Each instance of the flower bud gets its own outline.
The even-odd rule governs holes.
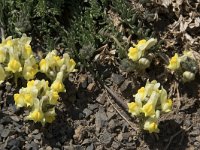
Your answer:
[[[143,69],[144,67],[144,69],[149,67],[150,65],[150,61],[146,58],[143,58],[139,59],[139,64]]]
[[[183,80],[184,82],[188,82],[194,80],[195,78],[195,74],[191,72],[187,71],[186,70],[183,74]]]

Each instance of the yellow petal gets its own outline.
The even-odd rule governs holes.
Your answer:
[[[129,59],[133,59],[131,60],[136,61],[140,58],[139,50],[136,48],[131,47],[130,46],[128,55]]]
[[[49,68],[49,66],[46,60],[44,59],[42,59],[39,64],[41,72],[46,73],[47,73],[47,72]]]
[[[23,95],[21,94],[14,94],[14,98],[15,104],[17,107],[24,107],[25,106],[24,99]]]
[[[7,71],[10,71],[14,73],[19,72],[23,71],[22,70],[21,63],[17,60],[15,59],[11,59],[9,62],[7,67],[6,68]]]
[[[170,64],[166,67],[172,70],[173,71],[177,70],[178,68],[179,70],[180,65],[180,61],[179,57],[177,53],[175,53],[175,55],[170,59],[169,63]]]

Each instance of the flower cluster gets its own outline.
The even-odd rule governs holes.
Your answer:
[[[133,62],[138,64],[140,68],[145,69],[149,67],[151,62],[151,60],[152,59],[148,58],[148,50],[154,46],[157,42],[157,39],[152,38],[148,40],[148,41],[144,39],[139,41],[138,44],[134,44],[134,47],[130,47],[128,51],[130,52],[128,54],[129,60],[130,58]]]
[[[52,123],[53,120],[55,120],[56,113],[55,112],[55,106],[58,102],[59,96],[57,91],[53,90],[52,86],[52,84],[50,88],[48,85],[48,81],[42,80],[32,80],[27,83],[27,87],[23,88],[20,89],[19,93],[15,94],[14,97],[15,105],[18,107],[27,107],[31,109],[31,110],[30,114],[25,119],[32,120],[35,122],[40,122],[44,125],[47,121],[47,123]]]
[[[75,71],[75,66],[76,64],[74,60],[70,58],[68,54],[66,53],[61,57],[57,55],[56,49],[48,53],[47,56],[38,63],[35,56],[33,54],[32,49],[30,45],[31,39],[24,34],[21,38],[17,38],[13,39],[10,37],[3,39],[0,45],[0,84],[6,80],[9,76],[13,75],[17,79],[18,77],[22,77],[28,81],[26,88],[22,87],[17,94],[14,95],[14,100],[17,107],[25,107],[31,109],[30,114],[25,119],[32,120],[35,122],[40,122],[44,125],[46,122],[51,123],[55,118],[55,107],[58,102],[60,92],[66,92],[65,87],[63,83],[64,79],[68,76],[68,74]],[[53,82],[49,88],[48,81],[42,80],[33,80],[38,72],[43,73]]]
[[[158,125],[158,121],[160,114],[160,112],[164,112],[166,113],[171,111],[172,105],[172,100],[168,98],[166,90],[165,90],[162,86],[160,90],[160,83],[157,83],[156,79],[151,82],[147,81],[146,85],[138,90],[137,94],[134,95],[135,99],[134,102],[129,103],[127,104],[128,106],[129,111],[132,115],[133,116],[137,116],[143,119],[143,128],[151,133],[154,132],[159,132]]]
[[[167,68],[173,71],[179,73],[177,74],[181,74],[182,78],[182,79],[184,82],[188,82],[194,80],[195,78],[195,74],[198,70],[198,66],[192,53],[192,51],[184,51],[183,55],[181,56],[179,56],[176,52],[175,54],[169,61],[169,66],[168,64]]]
[[[14,75],[16,77],[14,78],[22,77],[22,76],[27,80],[33,79],[35,75],[38,71],[38,66],[35,58],[33,55],[32,49],[30,45],[31,39],[25,35],[24,35],[20,38],[11,39],[13,38],[11,37],[9,37],[5,39],[2,39],[2,43],[0,43],[0,83],[1,83],[7,79],[10,76]]]
[[[63,73],[63,74],[67,75],[71,72],[73,72],[76,70],[74,69],[76,64],[74,60],[72,59],[70,59],[69,55],[67,53],[63,54],[63,56],[62,58],[57,55],[57,51],[56,50],[52,50],[54,51],[48,53],[46,57],[40,61],[39,66],[40,66],[40,70],[41,72],[46,74],[51,80],[53,80],[57,78],[56,75],[57,77],[58,72],[62,71]]]

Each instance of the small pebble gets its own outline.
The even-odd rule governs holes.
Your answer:
[[[4,129],[1,134],[1,137],[5,138],[9,135],[10,131],[9,129]]]

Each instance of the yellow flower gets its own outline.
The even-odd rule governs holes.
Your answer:
[[[42,110],[42,105],[43,101],[39,101],[39,99],[35,99],[33,108],[29,115],[25,118],[28,120],[33,120],[35,122],[42,122],[43,118],[44,118],[44,114]]]
[[[26,43],[24,46],[24,52],[23,50],[22,54],[25,59],[30,57],[32,54],[32,49],[30,45],[31,44]]]
[[[47,94],[49,97],[49,103],[53,105],[56,105],[58,102],[59,97],[58,92],[54,91],[48,91]]]
[[[137,45],[134,46],[139,49],[141,52],[142,50],[142,55],[144,55],[144,51],[149,49],[154,46],[157,42],[157,39],[152,38],[147,41],[144,39],[140,40]]]
[[[15,94],[14,97],[15,105],[18,107],[22,107],[26,106],[26,107],[34,105],[33,104],[35,99],[33,95],[30,93],[21,93],[19,94]]]
[[[5,70],[4,69],[0,63],[0,84],[5,80],[6,76]]]
[[[148,132],[150,133],[154,132],[158,133],[159,132],[157,120],[153,119],[149,118],[151,119],[147,119],[144,124],[144,130],[150,131]]]
[[[166,67],[172,70],[173,71],[177,70],[178,68],[179,70],[180,64],[180,59],[177,53],[175,53],[175,55],[170,59],[169,63],[170,64]]]
[[[66,64],[67,69],[67,73],[74,72],[75,72],[75,68],[74,70],[76,64],[74,60],[72,58],[71,60],[69,56],[66,52],[63,56],[64,62],[65,66]]]
[[[139,115],[139,113],[140,115],[141,105],[135,102],[132,102],[127,104],[128,106],[129,113],[131,113],[133,117],[134,116]]]
[[[157,103],[157,101],[160,95],[157,91],[153,91],[147,103],[143,106],[142,110],[145,115],[145,117],[150,116],[154,116],[155,114],[155,107]]]
[[[167,98],[167,93],[165,89],[163,88],[162,87],[160,94],[160,98],[161,108],[163,112],[170,112],[172,108],[172,100]]]
[[[132,96],[136,97],[135,98],[135,101],[140,102],[142,102],[146,97],[146,91],[144,87],[141,87],[137,92],[137,94]]]
[[[49,66],[46,60],[44,59],[42,59],[39,64],[40,68],[40,71],[44,73],[48,73],[47,72],[49,68]]]
[[[76,70],[74,69],[76,64],[74,60],[72,59],[70,59],[69,63],[67,65],[67,72],[70,72],[68,73],[73,72]]]
[[[131,47],[130,46],[128,55],[129,59],[132,59],[133,61],[137,61],[142,55],[141,51],[138,50],[140,49]]]
[[[62,81],[55,80],[51,86],[51,89],[59,93],[60,92],[64,92],[65,90],[64,83],[63,85]]]
[[[33,54],[31,58],[31,56],[27,59],[25,61],[23,71],[23,77],[27,80],[33,79],[38,71],[38,64],[37,66],[36,61],[34,57],[33,58]]]
[[[27,87],[33,87],[35,82],[36,81],[32,80],[27,82]]]
[[[161,84],[156,82],[158,81],[154,80],[150,82],[149,81],[148,79],[147,82],[145,86],[146,95],[148,96],[152,96],[151,95],[153,91],[158,91],[160,86],[160,85]]]
[[[19,94],[14,94],[14,98],[15,104],[17,107],[24,107],[25,105],[24,99],[23,95]]]
[[[13,44],[12,39],[8,39],[6,42],[7,47],[8,46],[12,46]]]
[[[44,116],[43,112],[39,109],[35,109],[31,112],[30,113],[26,118],[26,119],[31,120],[33,120],[35,122],[41,122]]]
[[[154,132],[158,133],[159,132],[158,125],[158,120],[160,115],[160,111],[158,110],[157,109],[154,117],[150,117],[145,121],[144,126],[144,130],[150,131],[148,132],[150,133]]]
[[[30,67],[30,66],[27,66],[26,69],[24,68],[24,72],[23,72],[23,75],[26,80],[30,80],[30,79],[33,79],[38,71],[37,69],[37,65],[36,66]],[[26,71],[25,71],[26,70]]]
[[[52,83],[51,88],[52,90],[58,92],[59,93],[60,92],[64,92],[65,90],[65,88],[63,82],[62,83],[63,77],[63,72],[59,72],[57,75],[56,80]]]
[[[14,73],[19,72],[23,71],[22,70],[21,63],[17,60],[13,58],[13,59],[10,60],[7,67],[6,68],[5,67],[6,71],[10,71]]]
[[[0,49],[0,63],[1,63],[5,62],[6,58],[6,53],[5,48],[4,50],[1,46]]]

